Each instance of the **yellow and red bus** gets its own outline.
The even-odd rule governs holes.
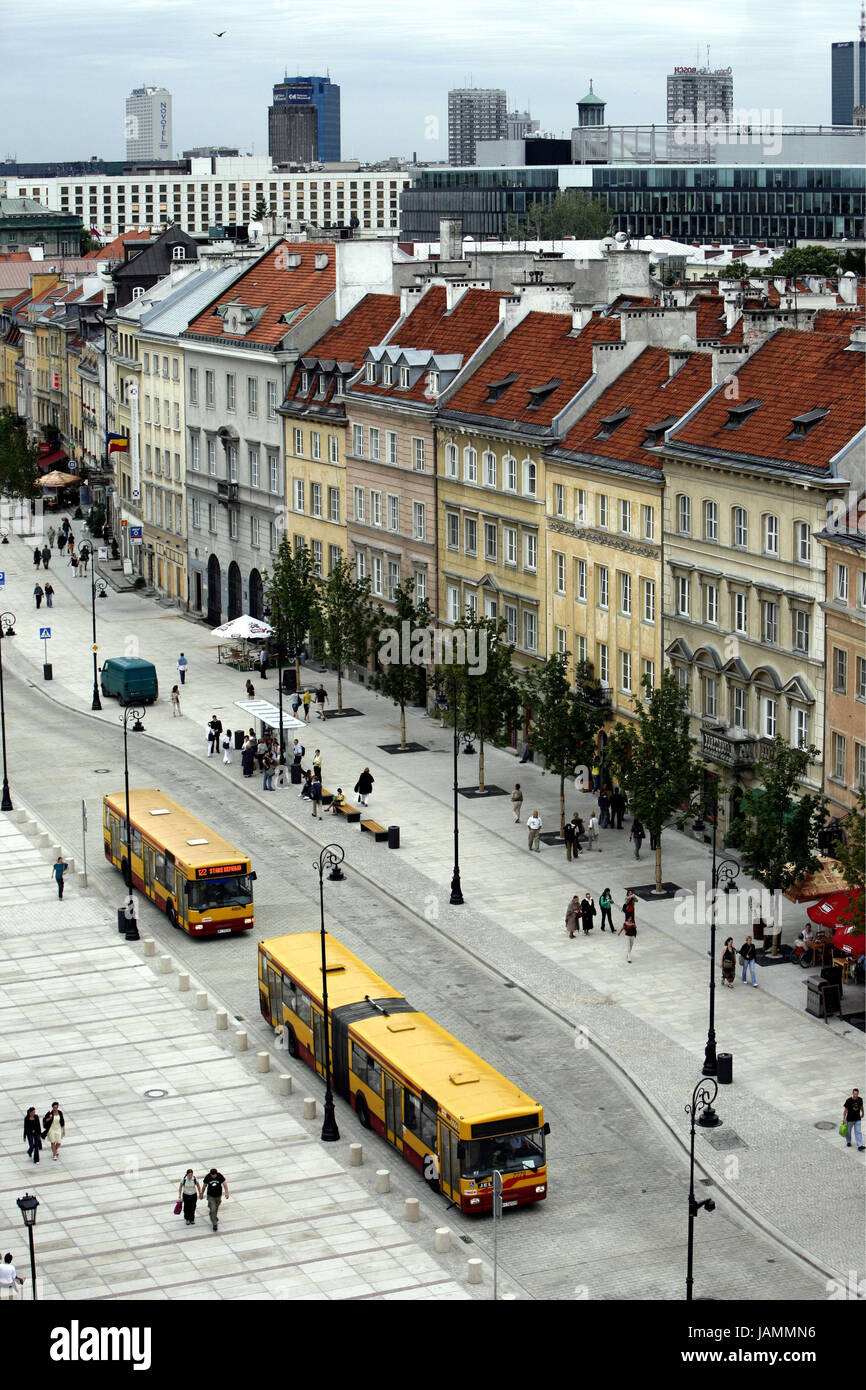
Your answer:
[[[248,857],[158,789],[130,791],[131,855],[127,856],[126,799],[123,792],[103,797],[104,855],[122,872],[128,884],[130,860],[133,885],[166,913],[172,925],[192,935],[210,936],[250,930],[254,926],[253,883],[256,877]]]
[[[448,1198],[469,1214],[491,1210],[495,1169],[503,1175],[503,1206],[515,1206],[543,1200],[547,1194],[545,1139],[549,1131],[540,1105],[427,1016],[416,1011],[403,996],[331,935],[325,938],[332,1082],[335,1092],[351,1103],[362,1125],[376,1131]],[[265,1019],[283,1035],[288,1051],[324,1075],[325,1022],[322,999],[321,937],[318,932],[298,932],[258,943],[260,1008]]]

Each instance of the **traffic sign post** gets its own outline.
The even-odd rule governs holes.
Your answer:
[[[44,680],[49,681],[53,679],[53,666],[47,662],[47,641],[51,639],[52,632],[50,627],[40,627],[39,632],[39,637],[43,642],[44,653],[43,668],[43,676]]]

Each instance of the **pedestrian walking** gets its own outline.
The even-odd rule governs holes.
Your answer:
[[[202,1186],[203,1193],[206,1198],[213,1231],[218,1229],[219,1210],[223,1195],[228,1201],[229,1193],[227,1182],[223,1175],[213,1166],[204,1178]]]
[[[86,576],[88,564],[90,556],[90,548],[85,544],[79,548],[79,559],[80,573]]]
[[[304,747],[296,737],[293,741],[293,759],[294,765],[300,767],[305,751]]]
[[[635,859],[640,859],[640,849],[645,837],[645,833],[643,825],[640,819],[636,817],[633,822],[629,838],[634,844],[634,855]]]
[[[589,819],[587,832],[589,843],[588,849],[591,851],[595,849],[599,835],[599,825],[598,818],[594,810]]]
[[[53,587],[50,583],[46,583],[44,593],[45,591],[46,604],[48,608],[53,608],[53,603],[54,591]]]
[[[73,578],[78,578],[79,561],[74,551],[70,550],[69,558],[67,562],[67,566],[72,568],[73,572]]]
[[[191,1225],[195,1224],[196,1207],[198,1199],[203,1195],[201,1187],[197,1181],[193,1169],[188,1167],[184,1176],[180,1181],[178,1191],[178,1200],[182,1202],[183,1213],[186,1224]]]
[[[42,550],[37,546],[35,546],[33,554],[33,562],[38,571],[40,567],[42,558]]]
[[[206,729],[207,756],[212,758],[216,744],[217,733],[214,719],[208,722]]]
[[[520,823],[523,800],[523,794],[521,788],[520,783],[516,783],[513,791],[511,795],[511,800],[515,823]]]
[[[757,987],[755,972],[755,962],[757,953],[756,948],[751,935],[748,935],[739,952],[742,965],[742,982],[746,984],[746,973],[748,968],[751,974],[751,982],[754,987]]]
[[[64,526],[57,535],[56,546],[58,552],[62,555],[66,548],[68,540],[68,532]]]
[[[298,711],[301,704],[301,696],[297,691],[292,694],[291,704],[292,712],[295,717],[297,717]]]
[[[181,685],[184,685],[189,664],[183,652],[180,652],[177,663],[177,667]]]
[[[24,1118],[23,1137],[28,1146],[28,1158],[32,1158],[34,1163],[38,1164],[40,1160],[39,1156],[42,1146],[42,1126],[35,1107],[30,1107]]]
[[[722,983],[733,989],[734,985],[734,977],[736,966],[736,954],[732,937],[725,940],[721,957],[721,963]]]
[[[38,611],[41,607],[42,601],[44,594],[42,587],[37,583],[34,588],[33,593],[35,601],[35,606]]]
[[[305,688],[302,695],[302,699],[304,711],[304,716],[305,722],[309,723],[310,719],[310,707],[312,695],[309,689]]]
[[[47,545],[43,547],[41,554],[42,554],[43,569],[47,570],[49,569],[51,557],[51,550]]]
[[[74,551],[75,539],[73,534],[70,530],[67,534],[67,547],[70,557]]]
[[[599,793],[598,800],[598,813],[599,823],[601,828],[610,828],[610,800],[609,795],[605,789]]]
[[[25,1282],[23,1277],[18,1277],[11,1253],[6,1253],[0,1267],[0,1297],[9,1300],[14,1299]]]
[[[231,729],[226,729],[222,740],[223,758],[224,765],[231,765],[232,761],[233,735]]]
[[[258,654],[258,660],[260,677],[263,681],[267,679],[267,651],[265,646],[263,645]]]
[[[615,934],[612,919],[612,897],[610,887],[605,887],[602,892],[599,899],[599,905],[601,916],[600,931],[604,932],[606,923],[609,926],[611,934]]]
[[[579,895],[575,894],[572,898],[569,904],[566,912],[565,923],[566,930],[570,939],[574,939],[576,930],[579,928],[581,918],[580,901]]]
[[[269,790],[274,791],[273,779],[275,767],[274,763],[267,751],[263,757],[259,757],[259,763],[263,776],[262,789],[266,791]]]
[[[583,934],[588,934],[593,930],[596,913],[595,903],[589,890],[588,889],[580,903],[580,908]]]
[[[579,845],[577,842],[577,836],[578,832],[576,818],[577,814],[576,812],[571,821],[567,822],[563,828],[563,837],[565,844],[567,862],[571,862],[573,854],[579,854]]]
[[[600,788],[600,764],[593,764],[591,768],[591,788],[594,793],[598,793]]]
[[[854,1088],[850,1097],[845,1101],[843,1111],[843,1119],[846,1129],[846,1146],[851,1147],[852,1138],[856,1140],[858,1151],[864,1151],[862,1136],[863,1101],[858,1089]]]
[[[51,871],[56,881],[59,899],[63,899],[64,877],[69,865],[62,859],[62,856],[58,856],[58,858],[53,865]]]
[[[315,692],[315,701],[317,705],[317,717],[324,720],[324,707],[326,703],[330,703],[328,695],[321,681]]]
[[[622,910],[624,917],[623,924],[618,934],[626,934],[626,962],[630,964],[637,931],[635,918],[636,896],[629,888]]]
[[[268,743],[263,732],[257,741],[256,748],[256,754],[259,770],[263,770],[264,762],[265,758],[269,756],[270,750]]]
[[[246,689],[247,697],[251,700],[255,698],[254,686],[249,678],[246,681]]]
[[[352,790],[358,795],[359,804],[367,807],[369,795],[373,792],[374,778],[370,772],[369,767],[365,767]]]
[[[65,1137],[65,1119],[57,1101],[51,1103],[51,1108],[43,1117],[43,1139],[47,1139],[51,1146],[53,1160],[57,1160],[62,1141]]]
[[[171,701],[173,717],[181,717],[180,695],[178,685],[174,685],[171,690]]]
[[[54,545],[56,533],[56,528],[52,525],[49,529],[47,535],[47,539],[49,547],[53,547]]]
[[[528,763],[533,761],[533,751],[529,742],[527,742],[522,755],[519,761],[521,764]]]
[[[312,776],[310,791],[312,803],[312,816],[318,819],[322,796],[322,784],[317,772],[314,770]]]
[[[255,763],[255,751],[256,745],[254,740],[248,736],[243,745],[241,761],[243,777],[249,778],[253,775]]]
[[[622,792],[619,787],[615,787],[613,793],[610,798],[610,809],[612,822],[616,829],[623,829],[623,818],[626,807],[626,801]]]
[[[540,852],[540,833],[543,823],[536,808],[528,819],[526,823],[528,831],[528,850]]]

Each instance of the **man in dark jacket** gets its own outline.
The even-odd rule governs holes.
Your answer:
[[[588,934],[593,928],[594,924],[593,920],[596,914],[596,908],[590,892],[588,890],[580,903],[580,908],[582,923],[582,927],[584,934]]]
[[[613,826],[618,829],[623,828],[623,818],[626,806],[625,798],[620,789],[616,787],[610,799],[610,808]]]
[[[368,767],[365,768],[360,775],[353,791],[358,795],[359,804],[364,806],[368,805],[367,800],[373,789],[374,779]]]
[[[751,974],[751,982],[754,987],[758,987],[755,976],[755,970],[756,948],[750,934],[741,947],[739,952],[742,965],[742,982],[746,983],[746,978],[747,966],[750,970]]]
[[[600,828],[610,828],[610,799],[607,791],[600,791],[598,798],[598,815]]]

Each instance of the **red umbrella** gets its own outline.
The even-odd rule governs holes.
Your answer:
[[[835,892],[825,896],[807,908],[807,915],[811,921],[823,927],[831,934],[839,924],[839,920],[843,912],[847,910],[852,896],[847,892]]]

